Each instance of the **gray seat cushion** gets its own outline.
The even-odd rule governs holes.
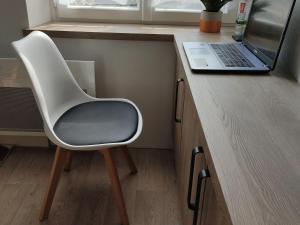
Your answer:
[[[135,108],[131,104],[123,102],[113,101],[98,101],[94,102],[89,102],[78,105],[70,109],[59,118],[54,127],[54,131],[59,138],[67,144],[76,145],[90,145],[122,142],[130,139],[136,132],[138,124],[138,114]]]

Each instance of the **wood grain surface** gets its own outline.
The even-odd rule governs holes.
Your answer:
[[[213,183],[219,198],[224,198],[233,225],[293,225],[300,224],[300,138],[300,91],[299,84],[290,80],[270,74],[262,76],[257,75],[227,74],[195,74],[191,72],[182,45],[183,41],[204,41],[217,42],[222,41],[227,42],[231,41],[230,32],[224,30],[220,35],[212,34],[202,34],[187,36],[179,34],[175,35],[175,46],[184,68],[188,85],[192,93],[193,97],[204,132],[206,143],[208,147],[205,153],[211,173]]]
[[[174,33],[175,29],[187,29],[183,27],[174,26],[174,28],[170,28],[169,26],[150,25],[118,24],[109,24],[89,23],[67,22],[51,22],[46,24],[35,27],[34,28],[26,29],[22,32],[26,35],[34,30],[40,30],[46,33],[51,37],[64,38],[98,39],[121,40],[130,40],[153,41],[173,41]]]
[[[177,189],[173,159],[173,154],[172,150],[138,149],[130,149],[131,153],[139,171],[136,175],[131,175],[121,150],[115,150],[114,155],[120,178],[128,214],[131,225],[182,225],[178,206]],[[82,153],[75,152],[73,156],[72,169],[69,173],[62,173],[49,217],[41,224],[52,225],[65,224],[63,225],[120,225],[120,218],[112,194],[109,178],[105,166],[104,158],[98,152]],[[0,169],[0,225],[40,225],[39,213],[54,156],[55,150],[37,148],[16,148]]]

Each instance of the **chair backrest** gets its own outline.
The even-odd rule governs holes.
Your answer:
[[[81,89],[75,80],[62,56],[53,41],[45,33],[38,31],[34,31],[24,38],[18,41],[13,42],[12,44],[17,53],[24,65],[30,77],[33,92],[43,118],[45,126],[46,124],[51,131],[57,119],[67,110],[75,105],[88,101],[88,97]]]

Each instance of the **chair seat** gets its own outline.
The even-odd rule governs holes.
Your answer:
[[[68,144],[77,146],[84,145],[91,145],[123,142],[128,140],[134,136],[137,130],[138,124],[138,113],[134,106],[126,102],[114,101],[96,101],[94,102],[89,102],[78,105],[65,112],[57,121],[54,126],[54,132],[61,140]]]

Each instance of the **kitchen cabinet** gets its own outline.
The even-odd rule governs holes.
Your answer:
[[[183,114],[182,123],[182,133],[180,154],[179,158],[180,158],[181,169],[178,174],[180,197],[181,205],[183,206],[182,215],[183,220],[185,224],[192,224],[193,216],[193,211],[188,208],[188,202],[187,200],[189,191],[191,192],[191,199],[195,199],[197,182],[197,177],[198,171],[200,171],[206,167],[205,159],[202,152],[201,135],[200,131],[201,129],[200,124],[198,120],[194,105],[188,88],[186,88],[184,93],[185,97]],[[191,172],[191,157],[193,153],[195,162]],[[189,188],[189,182],[191,179],[191,186],[190,191]],[[192,171],[195,176],[190,177]],[[190,201],[193,202],[193,200]]]
[[[185,79],[184,74],[180,73],[181,69],[179,64],[177,69],[178,73],[177,90],[176,92],[177,100],[175,115],[175,148],[176,168],[180,202],[183,225],[218,225],[231,224],[226,213],[224,204],[217,200],[216,194],[212,183],[207,162],[204,151],[206,147],[205,139],[192,95],[188,86],[184,81]]]

